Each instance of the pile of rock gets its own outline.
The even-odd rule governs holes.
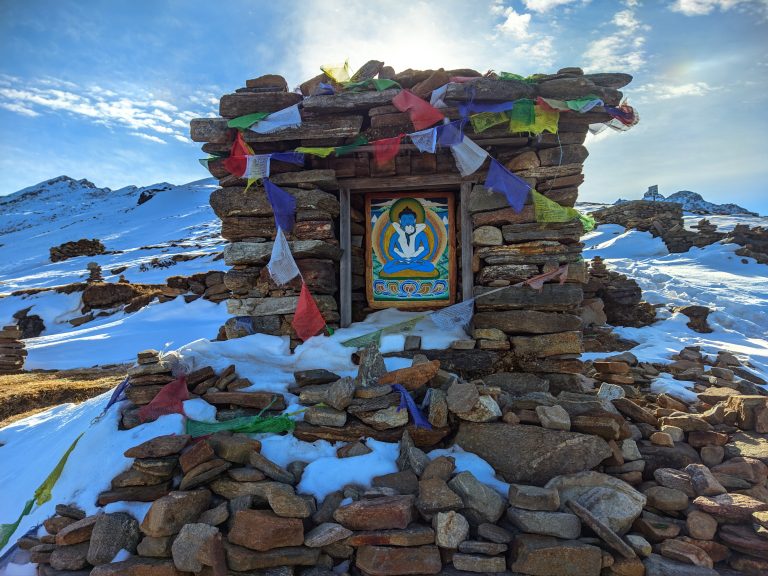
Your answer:
[[[614,326],[620,326],[641,327],[651,325],[655,320],[656,312],[652,305],[642,300],[642,292],[636,281],[622,274],[607,269],[601,257],[597,256],[590,263],[588,280],[584,287],[584,310],[582,314],[585,323],[600,324],[608,323]]]
[[[43,319],[38,315],[29,313],[33,307],[29,307],[18,311],[13,314],[13,318],[16,322],[18,327],[21,331],[21,339],[33,338],[39,336],[45,329],[45,325]]]
[[[22,370],[27,353],[21,340],[22,336],[22,332],[17,325],[9,325],[3,327],[0,331],[0,374],[16,373]]]
[[[230,291],[224,283],[224,273],[219,271],[209,271],[188,276],[172,276],[167,279],[167,284],[169,288],[182,291],[184,294],[184,300],[188,303],[201,298],[208,300],[217,304],[230,298]]]
[[[86,280],[87,283],[104,282],[104,279],[102,274],[102,270],[99,264],[95,262],[90,262],[85,266],[89,272],[89,276]]]
[[[138,576],[214,575],[234,573],[325,575],[347,573],[367,575],[509,573],[539,576],[558,574],[594,576],[764,574],[768,567],[768,396],[755,375],[728,352],[709,359],[687,347],[670,366],[651,366],[625,352],[591,364],[602,385],[595,391],[583,377],[581,391],[564,390],[560,382],[522,373],[502,372],[469,382],[416,355],[412,366],[388,372],[376,347],[363,350],[357,377],[342,377],[321,369],[296,372],[292,390],[307,409],[294,434],[302,440],[337,440],[337,458],[356,458],[372,452],[364,438],[400,442],[395,471],[372,478],[371,485],[347,484],[317,500],[302,488],[308,464],[298,460],[281,467],[261,453],[261,443],[249,435],[224,431],[193,440],[189,435],[160,436],[124,452],[133,461],[98,498],[98,506],[124,501],[152,503],[144,518],[137,520],[122,512],[87,517],[70,506],[58,506],[56,516],[45,523],[48,535],[20,540],[45,575]],[[253,413],[275,400],[272,394],[241,389],[233,366],[218,375],[209,366],[187,376],[192,390],[218,406],[218,421]],[[152,379],[173,379],[171,362],[145,350],[130,373],[132,388],[150,388]],[[648,389],[660,368],[693,385],[698,397],[692,402]],[[432,428],[415,427],[393,384],[399,384],[423,410]],[[460,449],[428,454],[427,450],[456,445],[483,458],[494,468],[495,480],[477,466],[469,466]]]
[[[51,247],[49,251],[51,262],[57,262],[80,256],[93,256],[106,253],[105,247],[101,241],[97,239],[81,239],[77,241],[66,242],[58,246]]]
[[[717,231],[717,226],[713,225],[708,219],[704,218],[691,227],[698,233],[693,240],[693,245],[697,247],[704,247],[719,242],[725,238],[728,234]]]
[[[743,247],[736,251],[737,255],[749,257],[753,258],[759,262],[764,264],[768,264],[768,228],[762,226],[754,227],[750,227],[744,224],[738,224],[734,228],[727,236],[726,242],[738,244]]]

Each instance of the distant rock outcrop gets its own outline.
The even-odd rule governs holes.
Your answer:
[[[658,192],[657,186],[651,186],[643,196],[643,200],[659,202],[672,202],[682,205],[683,211],[696,214],[709,215],[742,215],[759,216],[759,214],[750,211],[733,203],[721,204],[715,204],[704,200],[700,194],[690,191],[685,190],[676,192],[666,198]],[[626,201],[618,200],[617,204]]]

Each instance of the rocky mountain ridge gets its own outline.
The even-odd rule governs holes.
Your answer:
[[[748,210],[734,203],[718,204],[707,201],[698,193],[686,190],[676,192],[667,197],[658,192],[657,187],[650,187],[648,191],[644,194],[642,200],[661,202],[674,202],[682,205],[683,211],[695,214],[708,215],[738,215],[759,216],[759,214]],[[619,199],[613,205],[618,205],[628,202],[631,200]]]

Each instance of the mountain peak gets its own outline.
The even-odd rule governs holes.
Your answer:
[[[740,214],[745,215],[758,216],[758,214],[732,203],[724,204],[715,204],[707,201],[698,193],[687,190],[678,191],[665,198],[663,195],[658,192],[658,186],[654,185],[649,187],[648,191],[643,196],[642,200],[661,202],[672,202],[681,204],[684,211],[696,214],[707,215],[715,214],[720,215],[733,215]]]

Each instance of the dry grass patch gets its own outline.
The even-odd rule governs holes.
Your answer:
[[[112,388],[121,382],[125,376],[127,366],[116,366],[107,368],[98,368],[52,371],[30,371],[17,374],[0,375],[0,428],[15,421],[56,405],[69,402],[81,402],[98,395]]]

